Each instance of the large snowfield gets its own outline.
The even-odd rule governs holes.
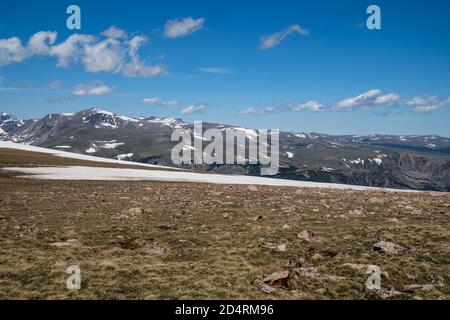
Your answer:
[[[238,184],[297,187],[346,189],[361,190],[407,191],[409,190],[400,190],[359,186],[339,184],[310,182],[262,177],[235,175],[207,174],[182,171],[177,172],[173,171],[151,170],[120,168],[112,168],[77,166],[46,166],[44,167],[14,167],[2,168],[2,170],[16,171],[22,173],[25,178],[56,180],[94,180],[117,181],[146,181],[144,180],[157,181],[188,182],[223,184]],[[0,148],[9,148],[46,153],[63,157],[107,163],[115,163],[131,165],[139,165],[147,167],[166,169],[172,169],[174,168],[139,163],[102,158],[43,148],[9,142],[0,142]]]

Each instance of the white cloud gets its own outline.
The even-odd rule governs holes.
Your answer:
[[[206,73],[215,74],[232,74],[234,73],[233,70],[227,68],[215,67],[208,67],[204,68],[199,68],[199,71]]]
[[[151,105],[170,106],[174,106],[179,105],[180,102],[176,100],[165,100],[158,97],[154,97],[152,98],[146,98],[142,99],[141,104],[147,105]]]
[[[0,66],[5,65],[16,62],[21,62],[28,57],[28,52],[22,44],[20,39],[16,37],[13,37],[8,39],[0,39]]]
[[[347,98],[339,101],[331,107],[335,110],[340,111],[347,111],[357,109],[370,107],[378,105],[390,106],[400,101],[400,96],[394,93],[390,93],[383,96],[381,90],[377,89],[373,89],[354,97]]]
[[[148,43],[148,39],[143,36],[136,36],[128,40],[123,38],[127,37],[127,33],[119,28],[112,26],[101,34],[108,38],[102,40],[95,36],[82,34],[73,34],[64,41],[58,44],[55,44],[57,33],[50,31],[41,31],[34,34],[30,39],[26,47],[23,46],[20,39],[16,37],[5,39],[0,39],[0,66],[16,62],[22,62],[27,58],[35,55],[56,57],[58,59],[57,67],[61,67],[66,68],[73,62],[81,61],[88,72],[99,73],[99,72],[120,73],[125,76],[130,77],[152,77],[167,74],[166,67],[162,65],[148,65],[139,58],[138,51],[142,45]]]
[[[147,38],[140,36],[135,36],[128,42],[129,50],[129,54],[131,61],[125,65],[122,70],[122,74],[128,77],[152,77],[165,74],[166,70],[165,66],[161,65],[147,65],[139,59],[138,52],[141,45],[148,42]]]
[[[205,110],[206,109],[206,105],[202,104],[198,105],[191,105],[185,108],[180,112],[183,114],[189,114],[201,112]]]
[[[115,26],[111,26],[106,30],[101,33],[101,34],[109,38],[114,39],[120,39],[125,38],[127,37],[127,33],[123,30]]]
[[[111,72],[116,73],[121,68],[123,64],[125,51],[122,47],[120,42],[111,38],[107,39],[92,45],[88,44],[84,45],[84,50],[83,63],[87,71],[95,73],[102,72]]]
[[[242,116],[248,115],[263,114],[273,113],[277,112],[277,109],[273,107],[264,107],[258,108],[254,107],[250,107],[250,108],[245,109],[238,112],[237,115]]]
[[[310,100],[306,102],[299,104],[295,104],[290,106],[293,111],[299,111],[308,110],[314,112],[318,112],[322,111],[326,108],[325,105],[324,105],[319,102],[315,100]]]
[[[94,36],[78,34],[74,34],[70,36],[64,41],[60,44],[53,46],[50,51],[50,55],[58,58],[57,66],[65,68],[73,61],[77,61],[83,53],[84,46],[88,44],[92,43],[96,40]]]
[[[309,34],[309,30],[305,28],[304,28],[297,24],[294,24],[283,30],[279,32],[273,33],[273,34],[261,37],[260,41],[260,45],[259,48],[262,49],[267,49],[272,48],[280,44],[282,40],[283,40],[288,36],[294,33],[298,33],[305,36]]]
[[[106,95],[112,92],[114,88],[108,86],[104,84],[100,81],[96,81],[90,84],[80,84],[74,88],[73,93],[74,95],[79,96],[97,96]]]
[[[55,42],[57,37],[57,32],[45,31],[41,31],[36,33],[29,39],[28,44],[28,49],[30,52],[30,54],[41,55],[46,55],[50,53],[51,47]]]
[[[187,17],[182,19],[175,19],[167,21],[164,28],[164,35],[169,38],[174,38],[183,37],[187,35],[191,34],[199,30],[203,27],[205,19],[204,18],[194,19],[191,17]]]
[[[424,95],[422,96],[417,96],[405,102],[407,105],[413,107],[415,112],[420,113],[429,113],[434,111],[440,108],[450,106],[450,96],[446,99],[436,96],[432,96]]]

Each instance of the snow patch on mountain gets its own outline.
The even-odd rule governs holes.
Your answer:
[[[8,141],[0,141],[0,148],[5,148],[37,152],[49,154],[60,157],[98,162],[105,163],[125,164],[129,165],[146,167],[166,169],[184,171],[181,169],[169,167],[136,162],[126,161],[121,161],[114,159],[103,158],[87,155],[70,152],[39,147],[16,143]]]

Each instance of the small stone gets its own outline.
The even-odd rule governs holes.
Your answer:
[[[158,228],[165,230],[176,229],[173,225],[167,224],[161,224],[163,225],[159,225]]]
[[[322,260],[323,258],[323,256],[318,253],[315,253],[311,258],[311,260],[316,261]]]
[[[311,242],[311,241],[314,236],[314,235],[311,231],[305,230],[301,232],[296,236],[302,241],[307,242]]]
[[[392,298],[393,297],[401,294],[402,293],[397,291],[393,288],[392,288],[389,290],[382,289],[377,291],[377,294],[379,298],[384,299]]]
[[[392,254],[399,254],[403,253],[405,249],[401,246],[395,243],[387,241],[383,241],[383,240],[373,245],[373,250],[377,252],[384,253],[384,252]]]
[[[253,220],[256,221],[263,219],[263,216],[261,215],[259,215],[255,217],[254,216]]]
[[[287,250],[287,245],[285,244],[283,244],[276,247],[276,249],[277,251],[282,252],[286,252]]]
[[[136,215],[142,214],[144,213],[144,209],[143,208],[135,207],[137,208],[132,208],[127,210],[128,213],[133,216],[138,216]]]
[[[285,288],[285,289],[289,288],[289,284],[288,281],[290,276],[290,272],[288,271],[278,271],[280,272],[275,272],[263,279],[262,282],[272,287],[278,287]]]
[[[65,247],[70,246],[68,247],[78,246],[80,244],[78,240],[76,239],[69,239],[64,242],[55,242],[51,244],[52,246],[61,247]]]
[[[284,230],[290,230],[291,228],[291,226],[287,224],[284,224],[283,227]]]
[[[431,291],[434,289],[434,285],[430,284],[421,285],[419,284],[411,284],[413,285],[408,285],[404,287],[405,290],[410,291],[420,290],[423,291]]]
[[[276,290],[272,287],[268,285],[261,281],[258,280],[254,283],[256,283],[261,291],[267,294],[270,294]]]
[[[224,213],[223,216],[223,218],[229,218],[230,214],[228,213]]]

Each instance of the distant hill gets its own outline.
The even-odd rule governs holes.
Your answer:
[[[307,181],[339,183],[369,186],[425,190],[450,191],[450,139],[435,135],[419,136],[372,135],[368,136],[356,136],[347,135],[337,136],[315,133],[293,132],[280,132],[280,173],[274,177],[280,178]],[[194,126],[179,119],[150,117],[132,118],[99,109],[89,109],[74,113],[49,114],[40,119],[23,120],[6,113],[0,113],[0,140],[5,140],[102,157],[169,166],[174,166],[170,159],[170,152],[175,143],[169,140],[174,128],[184,128],[192,132]],[[237,174],[259,175],[259,165],[195,165],[182,165],[199,172],[211,172]],[[221,130],[232,126],[224,124],[204,123],[203,129],[214,128]]]

